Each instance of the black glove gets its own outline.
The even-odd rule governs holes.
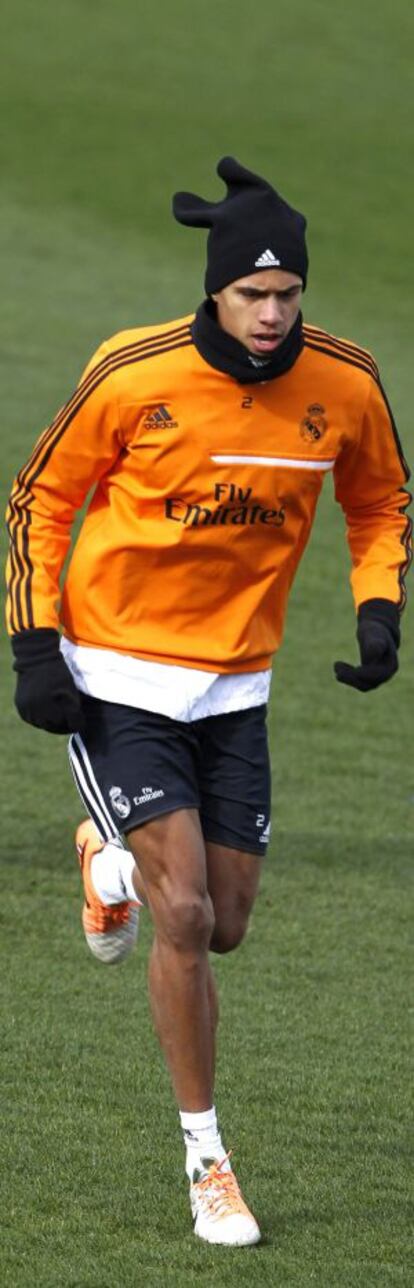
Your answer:
[[[359,608],[358,615],[357,637],[360,649],[361,665],[356,667],[344,662],[335,662],[334,667],[336,679],[363,692],[370,691],[390,679],[398,669],[398,660],[397,651],[400,643],[399,612],[396,604],[386,599],[377,598],[365,601]]]
[[[83,723],[81,698],[59,648],[59,633],[54,628],[38,628],[23,631],[10,638],[15,660],[13,665],[18,677],[15,696],[15,704],[22,719],[31,724],[48,732],[65,734],[81,730]]]

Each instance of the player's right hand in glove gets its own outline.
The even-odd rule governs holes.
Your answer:
[[[14,669],[17,673],[15,704],[22,719],[29,723],[50,733],[63,734],[79,731],[83,724],[82,706],[79,692],[59,648],[59,633],[56,629],[39,627],[23,631],[11,637],[11,641],[14,658]]]
[[[398,669],[398,649],[400,642],[399,615],[398,608],[392,601],[377,598],[365,601],[359,608],[358,616],[357,637],[360,649],[361,665],[355,666],[345,662],[336,662],[334,666],[336,677],[339,681],[363,692],[367,692],[378,687],[392,677]]]

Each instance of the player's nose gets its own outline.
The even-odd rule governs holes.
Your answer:
[[[261,301],[261,306],[259,319],[261,323],[265,324],[268,326],[277,325],[282,319],[282,311],[280,303],[276,296],[268,296]]]

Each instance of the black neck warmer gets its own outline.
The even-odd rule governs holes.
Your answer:
[[[195,345],[200,354],[210,366],[232,377],[242,384],[263,383],[282,375],[291,368],[301,353],[304,343],[302,328],[302,316],[300,312],[294,325],[273,355],[268,358],[259,358],[250,354],[246,347],[220,327],[216,319],[215,304],[207,298],[198,309],[191,329]]]

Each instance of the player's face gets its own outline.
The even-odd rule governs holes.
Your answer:
[[[298,275],[278,269],[267,269],[236,280],[212,296],[217,305],[217,319],[221,327],[245,346],[252,354],[259,355],[271,354],[277,349],[296,321],[300,307],[302,280]]]

